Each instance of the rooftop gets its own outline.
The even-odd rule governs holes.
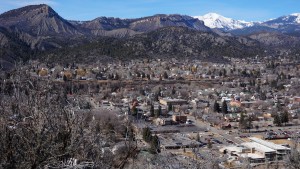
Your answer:
[[[224,147],[219,150],[222,152],[225,150],[227,150],[231,152],[242,153],[243,149],[245,149],[245,147],[241,146],[230,145],[225,147]]]
[[[272,142],[267,141],[254,137],[252,137],[248,138],[252,141],[253,141],[260,144],[268,147],[275,150],[290,150],[290,148],[282,146],[283,145],[276,144]]]
[[[255,142],[245,142],[241,144],[244,145],[244,146],[249,148],[253,148],[258,151],[261,152],[268,153],[275,152],[273,153],[277,152],[275,150],[268,147]]]

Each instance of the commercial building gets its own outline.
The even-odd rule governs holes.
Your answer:
[[[270,142],[254,137],[250,137],[251,142],[245,142],[238,146],[227,146],[220,149],[221,152],[229,154],[230,156],[234,156],[238,157],[247,158],[249,159],[251,163],[262,163],[266,161],[268,161],[283,160],[284,156],[285,156],[290,153],[290,148],[277,144]]]
[[[290,148],[277,144],[276,144],[272,142],[267,141],[254,137],[250,137],[249,139],[253,142],[255,142],[267,147],[274,150],[276,152],[276,156],[278,160],[282,160],[285,155],[289,154],[291,150],[290,149]]]
[[[260,155],[260,156],[268,161],[274,161],[276,158],[276,152],[275,150],[260,144],[255,142],[245,142],[245,143],[240,144],[250,149],[250,153],[253,154],[255,154]],[[250,157],[250,160],[254,160],[256,159],[251,159]]]

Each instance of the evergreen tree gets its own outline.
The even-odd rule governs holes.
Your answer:
[[[284,113],[282,115],[282,122],[285,123],[285,126],[287,122],[288,124],[289,120],[289,116],[288,111],[284,111]]]
[[[158,112],[160,116],[162,114],[162,110],[160,104],[158,107]]]
[[[251,127],[252,129],[252,125],[253,117],[252,116],[248,116],[247,121],[247,127],[249,130],[249,134],[250,132]]]
[[[221,70],[219,72],[219,76],[223,76],[223,74]]]
[[[172,111],[173,109],[173,108],[172,104],[168,104],[168,111]]]
[[[63,77],[63,81],[67,81],[68,80],[65,74]]]
[[[200,137],[199,133],[197,133],[196,140],[196,141],[200,142]]]
[[[154,108],[153,103],[150,108],[150,116],[153,117],[154,115]]]
[[[116,73],[114,76],[114,80],[119,80],[119,75]]]
[[[223,69],[223,76],[226,77],[227,76],[227,72],[226,69]]]
[[[146,127],[145,129],[144,127],[142,133],[144,141],[149,142],[150,142],[152,138],[151,131],[149,127]]]
[[[164,79],[168,79],[168,75],[167,72],[164,72],[163,77]]]
[[[279,113],[275,114],[273,124],[278,125],[276,126],[281,126],[282,124],[281,118],[279,114],[277,114]]]
[[[136,77],[141,77],[141,76],[140,72],[136,72]]]
[[[228,109],[226,101],[223,101],[222,105],[222,109],[221,109],[223,114],[227,114],[228,113]]]
[[[172,90],[172,95],[175,95],[176,93],[175,87],[173,87]]]
[[[221,109],[220,111],[220,106],[218,102],[216,101],[215,100],[214,107],[214,112],[216,112],[220,113]]]
[[[161,115],[162,109],[161,111],[161,106],[159,104],[158,108],[159,109],[155,111],[155,117],[159,117]]]
[[[160,152],[159,143],[159,139],[157,135],[156,135],[152,137],[150,144],[150,152],[154,154],[159,153]]]
[[[142,72],[141,75],[142,78],[145,78],[146,76],[144,72]]]
[[[154,101],[159,101],[159,93],[155,93],[154,96]]]

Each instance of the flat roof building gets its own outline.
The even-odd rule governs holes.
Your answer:
[[[276,157],[276,152],[275,150],[268,147],[255,142],[246,142],[242,143],[242,145],[250,149],[250,153],[255,154],[261,155],[262,156],[268,160],[269,161],[273,161]]]
[[[250,137],[249,139],[254,142],[258,143],[272,149],[276,151],[276,153],[278,160],[282,160],[285,155],[291,152],[290,148],[277,144],[276,144],[272,142],[267,141],[254,137]]]

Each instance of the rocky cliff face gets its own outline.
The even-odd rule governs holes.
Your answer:
[[[43,36],[68,35],[81,34],[79,30],[74,26],[70,23],[58,15],[53,9],[46,5],[33,5],[29,6],[7,12],[1,15],[0,16],[0,26],[8,28],[18,31],[25,32],[31,35],[36,36]]]

